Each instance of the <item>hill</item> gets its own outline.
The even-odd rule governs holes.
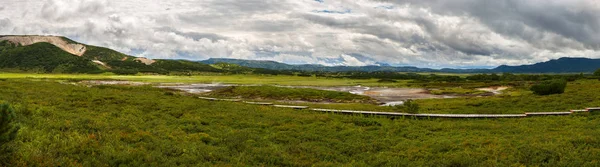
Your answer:
[[[83,57],[79,57],[71,54],[49,43],[37,43],[26,46],[19,46],[7,41],[2,41],[0,44],[0,69],[12,71],[25,71],[32,72],[53,73],[51,72],[60,73],[93,73],[101,71],[101,68],[99,67],[91,61]]]
[[[108,48],[82,44],[64,37],[52,36],[0,36],[0,70],[4,71],[19,72],[58,73],[93,73],[112,72],[120,74],[134,74],[139,72],[163,74],[177,72],[222,72],[224,71],[207,64],[183,60],[153,60],[141,57],[135,57],[118,52]]]
[[[510,66],[502,65],[492,70],[498,72],[523,73],[578,73],[582,72],[585,73],[589,73],[593,72],[600,67],[600,59],[578,58],[559,58],[559,59],[528,65],[514,66]]]

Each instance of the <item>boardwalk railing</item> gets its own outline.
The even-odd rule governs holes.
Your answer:
[[[591,108],[587,108],[583,110],[571,110],[567,112],[533,112],[522,114],[425,114],[413,114],[407,113],[389,112],[367,111],[344,110],[328,109],[313,108],[309,110],[315,111],[335,113],[344,114],[356,114],[367,115],[388,116],[392,117],[405,116],[420,117],[443,118],[518,118],[536,116],[559,116],[570,115],[574,113],[589,112],[600,112],[600,107],[595,107]],[[201,99],[215,101],[219,101],[242,102],[248,104],[265,105],[282,108],[303,109],[309,109],[309,106],[278,105],[271,103],[263,102],[259,102],[243,101],[240,99],[222,99],[206,97],[198,97]]]

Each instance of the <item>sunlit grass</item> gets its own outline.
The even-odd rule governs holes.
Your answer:
[[[313,77],[289,76],[257,75],[230,75],[208,74],[192,76],[178,76],[156,75],[143,75],[129,76],[106,74],[37,74],[15,73],[0,73],[0,78],[13,79],[25,78],[38,79],[70,79],[93,80],[121,80],[136,81],[160,83],[217,83],[240,84],[261,84],[284,85],[307,86],[353,86],[357,85],[385,87],[406,87],[409,81],[410,80],[404,80],[397,83],[378,83],[376,79],[341,79],[335,78]]]

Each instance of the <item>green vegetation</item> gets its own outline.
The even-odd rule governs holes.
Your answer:
[[[99,60],[105,62],[113,61],[120,60],[118,61],[125,60],[133,59],[136,57],[126,55],[126,54],[121,53],[108,48],[86,45],[86,52],[81,56],[94,60]]]
[[[211,73],[206,73],[202,75],[188,76],[149,75],[123,76],[106,73],[102,75],[80,74],[38,74],[16,73],[0,73],[0,78],[23,79],[27,78],[32,79],[46,79],[67,80],[71,79],[88,80],[124,80],[148,82],[160,82],[195,83],[216,83],[239,84],[283,85],[298,86],[352,86],[359,85],[385,87],[406,87],[410,86],[407,80],[398,81],[397,83],[378,83],[376,79],[355,79],[333,78],[309,77],[270,75],[226,75]]]
[[[254,99],[277,100],[295,101],[298,100],[316,102],[343,102],[366,103],[373,103],[376,101],[367,96],[357,95],[345,92],[320,90],[307,88],[292,88],[272,86],[232,86],[213,91],[209,93],[210,96],[223,97],[237,97],[247,99]]]
[[[449,99],[424,99],[414,101],[421,105],[421,112],[426,113],[454,113],[458,114],[462,113],[479,114],[499,114],[508,113],[521,114],[527,112],[555,112],[568,111],[572,109],[582,109],[588,107],[595,107],[599,105],[600,97],[600,88],[597,80],[581,80],[574,82],[569,82],[563,94],[557,94],[541,96],[537,95],[530,91],[528,86],[514,88],[501,96],[477,97],[468,97]]]
[[[225,72],[223,71],[215,68],[209,65],[196,62],[189,61],[183,60],[156,60],[156,62],[151,65],[151,66],[171,72],[194,72],[198,71],[207,72]]]
[[[552,80],[548,81],[545,81],[534,85],[530,88],[533,92],[535,94],[540,95],[544,95],[559,94],[564,93],[567,83],[565,80]]]
[[[419,105],[412,100],[409,99],[409,100],[404,101],[403,105],[400,105],[394,106],[399,112],[403,112],[408,113],[415,114],[419,113],[420,107]]]
[[[430,91],[431,94],[440,95],[478,95],[489,94],[489,92],[473,89],[469,89],[458,87],[452,87],[450,88],[443,88],[439,89],[431,90]]]
[[[5,143],[9,141],[14,139],[19,129],[19,127],[15,126],[15,118],[16,116],[14,112],[13,108],[11,108],[9,104],[3,103],[4,104],[0,104],[0,147]]]
[[[10,70],[11,69],[23,71],[45,73],[98,73],[102,71],[96,65],[86,58],[74,56],[49,43],[38,43],[28,46],[20,47],[6,41],[2,41],[0,44],[0,69]]]
[[[188,96],[168,95],[162,90],[144,86],[140,87],[100,86],[94,87],[76,86],[48,81],[38,81],[9,79],[0,83],[0,99],[12,103],[22,128],[13,142],[6,143],[7,147],[15,148],[14,152],[4,152],[0,159],[1,166],[599,166],[600,144],[600,115],[509,119],[436,119],[390,118],[331,114],[244,104],[240,103],[207,101]],[[563,95],[540,96],[542,101],[530,102],[540,104],[544,100],[555,103],[555,97],[572,93],[597,92],[596,80],[573,83]],[[599,94],[589,93],[582,96],[597,103]],[[428,112],[421,102],[421,112]],[[578,90],[589,87],[593,90]],[[558,100],[558,104],[568,105]]]
[[[396,83],[397,81],[393,79],[380,79],[376,82],[383,83]]]

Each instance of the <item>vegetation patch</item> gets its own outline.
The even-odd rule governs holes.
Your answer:
[[[0,147],[5,143],[9,141],[14,139],[19,129],[19,127],[15,125],[16,120],[16,116],[14,110],[9,104],[3,103],[4,104],[0,104]]]
[[[534,85],[529,89],[532,90],[534,94],[541,95],[561,94],[564,93],[567,83],[565,80],[551,80],[547,81],[544,81],[540,83]]]
[[[220,89],[209,93],[209,95],[219,97],[236,97],[248,99],[282,100],[291,101],[297,100],[315,102],[327,102],[346,103],[350,102],[359,103],[375,103],[377,101],[367,96],[357,95],[346,92],[330,91],[305,88],[292,88],[273,86],[234,86]]]
[[[480,95],[491,94],[490,92],[479,90],[473,89],[469,89],[458,87],[453,87],[451,88],[447,88],[435,89],[428,91],[432,94],[437,95],[457,95],[474,96]]]
[[[67,85],[54,82],[9,79],[0,83],[0,100],[9,102],[14,106],[21,129],[13,141],[4,145],[15,149],[11,152],[3,152],[0,156],[0,166],[235,166],[239,165],[246,166],[599,166],[600,128],[600,115],[594,115],[508,119],[414,119],[410,117],[392,119],[374,116],[343,115],[251,105],[240,103],[200,100],[194,97],[165,95],[164,90],[146,86],[120,88],[116,86],[108,87],[91,87]],[[538,104],[543,109],[560,106],[570,107],[583,101],[582,105],[596,104],[599,99],[597,81],[591,82],[569,85],[564,94],[556,96],[572,96],[578,94],[584,97],[573,99],[542,96],[539,100],[531,101],[531,92],[523,98],[507,98],[505,103],[500,104],[491,99],[484,99],[480,101],[462,100],[469,104],[480,104],[480,107],[468,106],[475,109],[486,109],[488,105],[512,104],[506,110],[522,107],[531,108]],[[417,99],[422,113],[429,113],[430,105]],[[449,99],[439,100],[442,106],[455,107]]]

